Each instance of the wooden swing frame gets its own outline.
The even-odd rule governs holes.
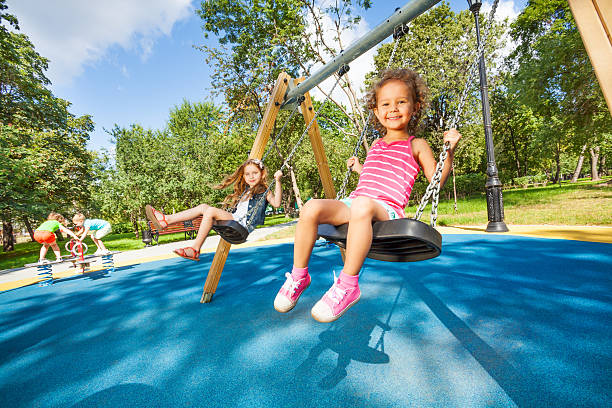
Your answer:
[[[249,155],[249,159],[261,159],[263,155],[275,122],[288,89],[291,82],[296,86],[305,79],[292,79],[288,74],[281,72],[278,77],[269,100],[262,120]],[[332,199],[336,197],[336,193],[324,148],[318,123],[315,119],[308,131],[310,141],[317,165],[325,196]],[[219,243],[206,279],[200,303],[210,303],[216,291],[231,245],[222,238]],[[306,126],[312,121],[315,113],[309,92],[305,92],[304,99],[300,107]]]

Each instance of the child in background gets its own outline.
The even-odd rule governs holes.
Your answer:
[[[317,235],[318,224],[326,223],[336,225],[348,223],[345,264],[343,270],[328,291],[312,309],[311,314],[319,322],[330,322],[336,320],[360,299],[361,293],[358,284],[359,272],[372,243],[372,221],[402,218],[419,169],[421,168],[430,182],[435,172],[436,163],[431,149],[426,140],[414,136],[426,99],[427,88],[418,74],[408,69],[385,70],[366,96],[367,107],[372,109],[375,117],[374,125],[383,137],[373,143],[362,166],[356,156],[347,159],[347,165],[360,175],[358,185],[348,198],[343,200],[317,199],[308,201],[301,211],[295,235],[293,268],[291,273],[286,273],[286,280],[273,302],[275,309],[280,312],[289,312],[296,304],[300,296],[312,281],[308,271],[308,263]],[[454,150],[461,136],[454,128],[444,133],[444,141],[451,143],[441,180],[442,186],[451,170]]]
[[[77,213],[72,220],[75,225],[84,229],[76,234],[80,234],[80,241],[84,240],[89,232],[93,241],[96,245],[97,249],[94,255],[105,255],[111,252],[107,250],[107,249],[101,239],[111,232],[111,224],[107,221],[99,219],[88,219],[81,213]]]
[[[267,200],[275,209],[280,206],[282,198],[282,190],[280,180],[282,173],[279,169],[273,176],[276,180],[275,193],[269,191],[264,198],[263,194],[267,191],[267,169],[260,159],[248,159],[231,175],[215,188],[222,189],[234,184],[234,192],[226,197],[224,203],[226,208],[234,208],[234,213],[205,204],[174,214],[164,214],[148,204],[145,208],[146,216],[159,231],[171,224],[194,219],[199,216],[203,217],[195,240],[192,246],[173,250],[177,255],[190,260],[198,261],[201,248],[215,220],[234,220],[246,227],[249,219],[253,217],[251,228],[264,223],[265,217],[266,203],[257,207],[259,200]]]
[[[34,240],[43,245],[40,250],[39,263],[49,262],[45,259],[49,247],[51,247],[56,257],[57,261],[62,261],[60,249],[56,242],[55,232],[59,230],[63,233],[69,235],[78,240],[78,237],[71,231],[65,227],[66,221],[62,215],[54,212],[51,212],[48,216],[47,220],[36,229],[34,233]]]

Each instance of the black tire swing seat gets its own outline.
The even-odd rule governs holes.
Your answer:
[[[434,258],[440,255],[442,246],[442,236],[435,228],[421,221],[409,218],[373,222],[373,237],[371,247],[367,257],[372,259],[393,262],[407,262],[420,261]],[[342,248],[346,248],[346,240],[348,229],[348,223],[337,226],[322,223],[318,228],[318,235]]]
[[[234,220],[218,220],[213,223],[212,228],[223,239],[231,244],[240,244],[245,243],[248,237],[249,233],[246,227]]]

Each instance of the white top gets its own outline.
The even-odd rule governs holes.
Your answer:
[[[249,204],[249,200],[248,199],[239,202],[233,215],[234,220],[246,227],[246,224],[248,220],[247,216]]]

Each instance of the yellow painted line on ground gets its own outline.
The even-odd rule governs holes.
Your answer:
[[[535,237],[554,239],[560,239],[591,242],[612,243],[612,227],[604,226],[569,226],[547,225],[508,225],[509,232],[493,234]],[[491,234],[485,231],[486,225],[480,226],[438,227],[437,230],[442,234]]]

